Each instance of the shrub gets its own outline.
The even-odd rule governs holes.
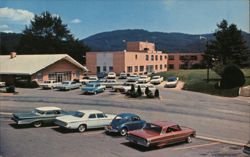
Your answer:
[[[147,95],[148,98],[154,98],[154,96],[152,92],[150,90]]]
[[[13,86],[9,86],[7,87],[6,88],[6,92],[9,93],[15,93],[15,87]]]
[[[145,92],[146,95],[148,95],[149,91],[150,91],[148,87],[146,87]]]
[[[132,91],[134,92],[131,92],[130,96],[133,98],[137,98],[139,96],[138,92]]]
[[[135,92],[135,88],[133,84],[132,83],[130,91],[133,92]]]
[[[138,96],[142,96],[142,93],[141,88],[142,87],[138,86],[137,91]]]
[[[160,97],[159,90],[157,88],[155,91],[155,97],[159,98]]]
[[[221,77],[223,78],[221,78],[220,87],[222,89],[229,89],[242,86],[243,84],[244,86],[245,80],[243,72],[236,66],[234,65],[227,65],[223,70]]]

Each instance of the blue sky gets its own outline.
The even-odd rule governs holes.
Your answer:
[[[65,25],[66,23],[74,36],[81,39],[100,32],[125,29],[144,29],[149,31],[166,32],[179,32],[193,34],[213,33],[217,27],[215,25],[225,18],[230,23],[234,23],[243,31],[249,32],[249,0],[1,0],[0,5],[0,32],[21,32],[33,17],[35,14],[39,14],[44,11],[48,11],[53,14],[61,16]]]

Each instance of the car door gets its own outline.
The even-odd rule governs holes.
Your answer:
[[[98,113],[97,116],[99,122],[99,126],[102,127],[103,125],[103,127],[107,125],[109,125],[110,121],[106,115],[102,113]]]
[[[168,139],[168,143],[174,143],[182,141],[185,135],[183,133],[178,125],[174,126],[172,126],[167,129],[167,133],[169,138]]]
[[[94,113],[92,115],[91,113],[88,117],[87,126],[89,128],[97,128],[101,126],[97,117],[95,113]]]
[[[128,130],[134,130],[141,129],[142,126],[140,118],[138,116],[134,116],[130,118],[130,125],[129,123],[130,129]]]
[[[56,117],[56,116],[54,112],[55,111],[46,111],[43,118],[42,119],[44,123],[53,123]]]

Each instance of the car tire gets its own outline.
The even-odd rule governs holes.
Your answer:
[[[192,141],[191,136],[188,136],[186,140],[187,143],[191,143]]]
[[[122,128],[120,132],[121,137],[122,136],[126,136],[128,131],[126,128]]]
[[[86,129],[86,125],[82,124],[80,126],[79,124],[78,131],[80,132],[84,132]]]
[[[42,122],[41,121],[37,121],[33,123],[33,126],[37,128],[42,126]]]

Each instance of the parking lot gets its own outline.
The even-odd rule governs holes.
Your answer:
[[[48,126],[40,128],[31,128],[28,126],[18,127],[7,119],[1,118],[1,155],[4,157],[25,157],[29,156],[40,157],[55,156],[53,157],[83,156],[100,156],[104,157],[123,156],[156,156],[160,155],[177,157],[182,156],[190,157],[199,156],[212,156],[221,157],[228,156],[232,157],[239,156],[247,156],[242,153],[242,147],[214,142],[197,139],[193,139],[192,144],[181,143],[160,148],[156,148],[148,149],[136,146],[130,143],[123,137],[116,135],[106,135],[102,129],[92,130],[82,133],[61,129],[56,126]]]
[[[172,89],[166,89],[160,86],[161,99],[156,99],[138,98],[140,99],[128,98],[122,94],[113,92],[108,89],[103,93],[95,95],[83,95],[80,89],[69,91],[64,91],[33,89],[16,88],[18,94],[14,95],[7,95],[1,94],[0,98],[1,104],[0,122],[1,138],[0,140],[1,144],[0,154],[4,157],[19,157],[34,156],[38,157],[47,156],[126,156],[154,156],[158,155],[171,156],[209,156],[219,157],[228,156],[236,156],[243,157],[247,156],[242,151],[242,146],[236,144],[245,144],[249,138],[249,116],[250,106],[249,100],[241,97],[235,98],[226,98],[191,92]],[[56,126],[47,126],[40,128],[34,128],[26,126],[20,128],[13,124],[9,117],[11,113],[22,112],[27,112],[37,107],[43,106],[57,106],[69,111],[73,111],[81,109],[97,109],[107,113],[118,114],[124,112],[128,112],[140,115],[142,119],[149,121],[160,120],[166,120],[175,122],[181,125],[188,126],[196,130],[198,138],[194,139],[191,144],[181,143],[158,149],[152,149],[148,150],[144,148],[135,146],[127,142],[123,137],[106,135],[102,129],[92,130],[82,133],[60,129]],[[198,137],[208,137],[216,140],[204,140]],[[232,144],[217,141],[228,141]]]

